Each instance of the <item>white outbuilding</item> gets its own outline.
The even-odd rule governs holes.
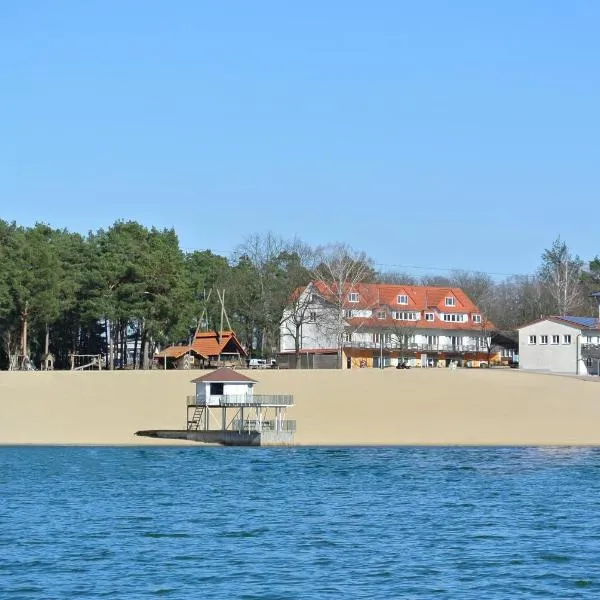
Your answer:
[[[519,328],[519,365],[521,369],[553,372],[558,373],[584,375],[600,375],[600,319],[593,317],[561,316],[551,316],[526,324]]]

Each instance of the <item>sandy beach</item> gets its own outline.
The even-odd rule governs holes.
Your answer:
[[[600,445],[600,386],[595,382],[566,377],[501,370],[469,370],[415,369],[407,371],[369,369],[344,371],[244,371],[258,381],[256,393],[293,393],[297,405],[288,411],[288,418],[297,419],[296,444],[301,445],[552,445]],[[195,390],[190,380],[199,373],[194,371],[74,372],[0,372],[0,444],[74,444],[137,445],[189,443],[137,438],[133,433],[139,429],[185,428],[185,397]]]

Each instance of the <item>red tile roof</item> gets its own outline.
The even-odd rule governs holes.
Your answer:
[[[417,286],[362,283],[351,288],[347,286],[346,293],[359,292],[359,302],[351,302],[346,299],[347,308],[371,308],[375,306],[386,305],[393,308],[412,310],[423,310],[427,308],[437,308],[443,312],[480,312],[476,306],[460,288],[450,287]],[[314,284],[319,293],[326,298],[331,295],[331,288],[322,281],[315,281]],[[455,307],[445,306],[445,297],[453,297],[455,301]],[[408,304],[398,304],[397,299],[401,295],[407,295]]]
[[[164,349],[160,352],[155,355],[156,357],[161,358],[171,358],[178,359],[189,352],[190,352],[190,345],[184,346],[171,346]],[[208,359],[208,357],[200,353],[193,348],[191,348],[191,353],[196,355],[201,358]]]
[[[256,383],[256,380],[250,378],[228,367],[223,367],[193,380],[192,383],[207,382],[223,383],[236,382]]]
[[[228,345],[227,351],[237,352],[243,357],[247,357],[247,353],[240,343],[233,331],[222,331],[219,336],[215,331],[197,333],[191,347],[192,351],[201,357],[208,360],[211,356],[214,357],[222,354]],[[189,351],[190,346],[185,345],[183,346],[172,346],[165,349],[161,352],[157,354],[158,357],[179,358]]]
[[[494,325],[489,321],[485,321],[485,327],[481,324],[472,322],[472,315],[481,314],[479,309],[460,288],[452,287],[417,286],[362,283],[351,288],[346,286],[345,293],[344,308],[356,310],[373,310],[373,318],[355,318],[348,320],[351,325],[360,326],[393,328],[412,327],[419,329],[486,330],[494,329]],[[424,317],[425,312],[468,315],[468,322],[442,321],[436,313],[435,321],[426,321]],[[418,321],[393,320],[390,314],[392,310],[398,311],[417,312],[422,316]],[[312,283],[320,295],[327,300],[338,293],[321,280]],[[347,296],[351,291],[359,294],[358,302],[350,302]],[[376,319],[376,311],[386,309],[387,319]],[[407,296],[407,304],[399,304],[397,298],[402,295]],[[454,306],[446,306],[445,298],[454,298]]]
[[[227,345],[230,344],[233,346],[232,350],[238,351],[241,356],[246,357],[247,353],[241,345],[233,331],[223,331],[218,338],[216,332],[212,331],[210,332],[199,332],[194,339],[192,346],[194,350],[206,356],[216,356],[222,353]]]

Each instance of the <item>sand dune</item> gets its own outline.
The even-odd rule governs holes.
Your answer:
[[[475,370],[415,369],[408,371],[363,369],[346,371],[251,371],[246,373],[258,380],[256,393],[293,393],[297,405],[288,411],[288,418],[297,419],[296,443],[300,445],[421,445],[430,444],[559,445],[600,444],[600,384],[568,377],[524,373],[508,370]],[[185,396],[195,391],[190,381],[198,372],[172,371],[125,372],[4,372],[0,373],[0,444],[154,444],[163,442],[133,436],[139,429],[184,428],[186,419]]]

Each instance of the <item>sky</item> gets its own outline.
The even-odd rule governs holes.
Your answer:
[[[595,216],[600,188],[600,35],[600,3],[591,0],[415,1],[396,0],[202,1],[33,0],[3,3],[0,21],[0,218],[27,226],[38,222],[85,233],[124,219],[177,230],[182,248],[229,254],[249,235],[268,232],[318,245],[341,241],[370,255],[381,270],[442,273],[451,268],[506,274],[532,273],[544,251],[559,234],[584,260],[600,253]]]

